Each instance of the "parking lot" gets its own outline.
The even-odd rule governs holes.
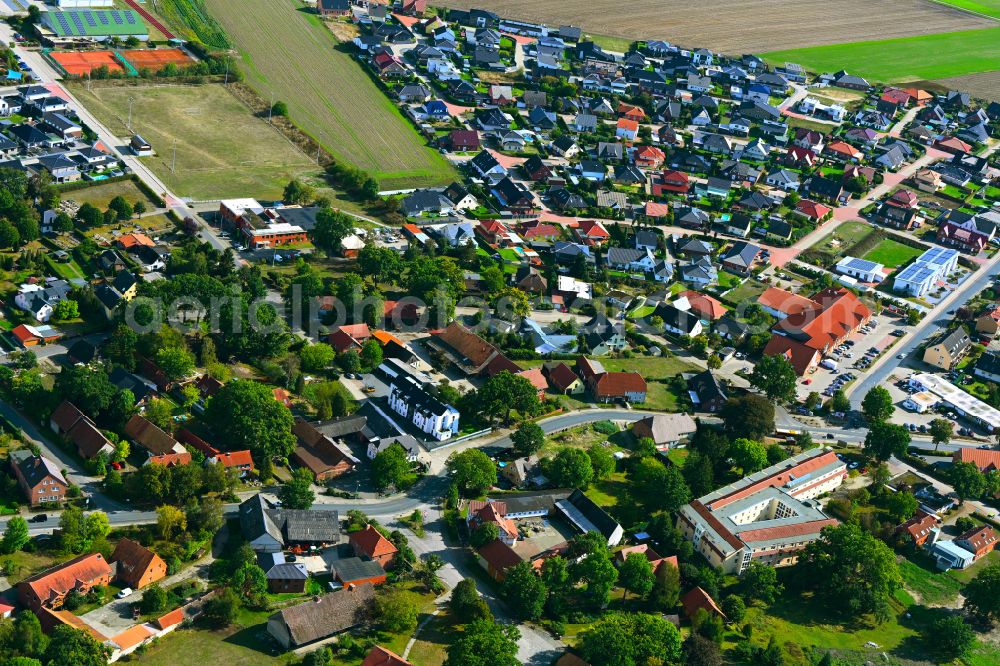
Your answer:
[[[889,391],[898,410],[893,418],[893,422],[903,425],[914,434],[926,434],[931,421],[938,418],[946,418],[952,421],[954,425],[954,438],[983,441],[984,445],[989,443],[989,435],[984,428],[970,422],[952,411],[943,409],[919,413],[906,409],[903,405],[904,401],[912,394],[917,392],[909,386],[908,377],[914,373],[910,370],[901,369],[883,385]]]
[[[860,378],[882,353],[892,353],[890,349],[898,338],[908,330],[903,320],[886,315],[878,317],[873,317],[867,326],[849,337],[847,341],[827,355],[816,369],[801,380],[798,386],[798,394],[801,400],[814,391],[820,394],[824,399],[832,397],[837,390],[846,388],[848,384]]]

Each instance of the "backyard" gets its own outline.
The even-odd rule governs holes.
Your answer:
[[[208,84],[199,86],[163,85],[129,87],[111,86],[74,87],[74,93],[107,126],[118,135],[127,136],[131,133],[127,126],[130,103],[132,108],[132,129],[152,144],[156,154],[143,160],[177,195],[201,199],[247,196],[262,198],[279,198],[285,184],[293,178],[315,174],[319,171],[314,162],[265,121],[255,116],[220,84]]]
[[[207,7],[241,53],[246,80],[262,96],[287,103],[290,118],[307,134],[314,138],[335,156],[373,174],[383,189],[400,189],[410,187],[446,184],[457,177],[454,170],[442,156],[425,145],[422,138],[352,56],[353,46],[339,43],[318,17],[299,4],[261,0],[207,0]]]
[[[882,264],[887,267],[895,268],[904,264],[923,253],[921,249],[909,246],[892,239],[886,238],[881,241],[877,246],[862,257],[864,259]]]
[[[849,253],[849,249],[867,241],[876,230],[868,224],[857,221],[849,221],[843,223],[831,232],[800,254],[799,259],[815,265],[826,266],[836,262],[840,258]]]

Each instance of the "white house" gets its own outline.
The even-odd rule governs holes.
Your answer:
[[[921,255],[912,263],[895,275],[893,286],[893,290],[898,293],[916,297],[920,297],[928,293],[936,281],[945,277],[956,270],[959,254],[957,250],[938,247],[932,247]]]
[[[48,322],[53,314],[55,306],[61,301],[67,298],[71,288],[67,281],[49,277],[44,284],[34,283],[27,283],[20,285],[18,293],[15,298],[15,303],[18,308],[32,314],[38,322]]]
[[[460,415],[457,409],[440,401],[426,392],[423,386],[412,376],[400,373],[390,382],[388,400],[389,406],[393,411],[407,419],[418,429],[439,441],[448,439],[458,432]]]
[[[882,264],[850,256],[846,256],[839,261],[835,267],[836,271],[842,274],[850,276],[862,282],[875,283],[881,282],[884,278],[883,271],[884,267]]]

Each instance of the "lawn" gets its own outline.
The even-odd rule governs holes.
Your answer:
[[[603,35],[589,35],[590,39],[596,44],[602,48],[611,51],[621,53],[627,53],[630,49],[631,45],[634,40],[627,38]]]
[[[644,304],[635,308],[630,312],[628,314],[628,318],[637,320],[651,315],[655,310],[655,306]]]
[[[51,269],[59,277],[68,280],[79,278],[85,279],[87,277],[75,259],[71,258],[69,262],[58,261],[54,260],[48,253],[45,257],[47,263]]]
[[[121,196],[132,205],[141,200],[148,210],[156,208],[156,204],[130,179],[109,182],[101,182],[88,187],[63,193],[61,199],[74,201],[79,204],[88,203],[102,210],[106,210],[110,201],[117,196]]]
[[[304,11],[301,3],[269,0],[207,0],[206,5],[242,55],[242,68],[250,85],[263,97],[285,101],[291,120],[335,156],[375,175],[384,190],[412,187],[447,184],[456,178],[455,170],[440,154],[426,146],[423,139],[353,57],[354,45],[340,44],[316,14]]]
[[[142,159],[170,189],[180,196],[204,199],[249,196],[265,199],[280,198],[284,185],[293,178],[319,173],[313,161],[264,120],[256,117],[220,84],[197,86],[163,85],[132,87],[75,87],[74,92],[103,123],[121,137],[130,134],[126,126],[130,97],[132,102],[132,128],[152,144],[157,155]]]
[[[408,657],[411,662],[419,666],[441,666],[446,658],[445,648],[454,640],[456,630],[447,613],[443,613],[434,617],[421,629]]]
[[[756,280],[751,279],[744,282],[733,290],[726,293],[725,298],[728,302],[736,304],[742,303],[748,301],[755,301],[767,289],[767,285]]]
[[[893,268],[903,265],[911,259],[922,254],[921,250],[901,243],[892,239],[886,238],[879,243],[874,249],[864,255],[863,259],[883,264],[885,266]]]
[[[152,666],[201,666],[205,664],[239,664],[243,666],[276,666],[286,664],[288,659],[261,651],[262,642],[266,637],[265,625],[267,613],[257,623],[245,626],[237,626],[221,631],[210,631],[203,629],[179,629],[159,640],[145,651],[138,660],[142,664]]]
[[[598,359],[608,372],[640,372],[646,379],[671,378],[685,372],[695,372],[699,368],[675,356],[668,356],[664,357],[642,357]]]
[[[85,236],[96,239],[99,243],[112,239],[116,231],[122,234],[131,232],[135,230],[154,238],[175,228],[175,224],[164,215],[155,214],[107,225],[103,225],[82,231]]]
[[[948,574],[934,570],[929,562],[916,563],[906,558],[898,565],[906,588],[919,596],[920,601],[924,604],[945,604],[955,599],[961,587],[961,583]]]
[[[739,286],[744,279],[726,271],[718,271],[718,285],[724,290],[728,290]]]
[[[832,232],[823,237],[800,255],[799,259],[811,263],[816,263],[817,259],[821,265],[829,265],[844,254],[846,248],[852,247],[869,236],[876,231],[873,227],[862,222],[856,221],[849,221],[841,224]]]
[[[831,72],[845,69],[850,73],[878,81],[893,82],[943,78],[995,70],[1000,59],[1000,27],[983,29],[932,34],[883,40],[864,41],[769,52],[762,56],[772,63],[797,62],[813,72]]]
[[[942,4],[949,5],[957,8],[984,15],[1000,20],[1000,0],[934,0]]]

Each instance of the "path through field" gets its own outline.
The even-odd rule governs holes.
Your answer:
[[[455,178],[455,172],[442,156],[426,146],[422,138],[349,53],[355,50],[351,45],[338,46],[338,42],[311,9],[290,0],[207,0],[206,5],[242,54],[247,81],[264,97],[286,102],[292,120],[316,139],[335,156],[377,175],[383,190],[448,183]]]

